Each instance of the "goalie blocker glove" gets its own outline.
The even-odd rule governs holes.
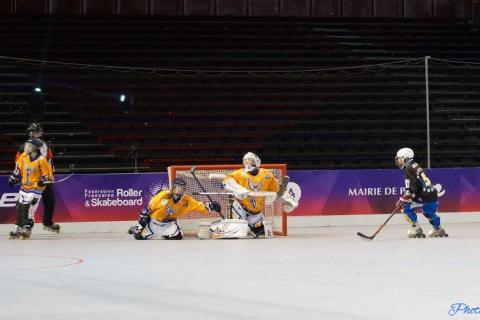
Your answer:
[[[214,201],[207,203],[206,206],[210,212],[214,211],[217,212],[221,212],[221,208],[220,204]]]
[[[150,221],[151,220],[150,215],[150,211],[146,206],[141,212],[139,216],[139,220],[138,221],[139,225],[143,227],[144,228]]]

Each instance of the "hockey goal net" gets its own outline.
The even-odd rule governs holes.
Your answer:
[[[219,178],[244,166],[241,165],[200,165],[196,167],[195,174],[207,192],[218,193],[223,193],[227,192],[222,188],[223,179]],[[186,193],[198,200],[204,202],[209,202],[207,196],[203,195],[194,195],[194,193],[202,192],[201,188],[194,179],[190,171],[193,166],[169,166],[168,171],[170,186],[174,178],[180,177],[184,178],[187,183],[187,188]],[[267,220],[271,221],[275,235],[287,236],[287,219],[280,200],[277,199],[272,203],[265,205],[264,213]],[[215,211],[206,215],[195,212],[184,214],[178,221],[185,235],[190,236],[196,235],[199,222],[217,221],[220,217]],[[286,174],[286,164],[262,164],[261,168],[268,169],[274,174],[279,183]],[[229,200],[228,195],[210,195],[212,200],[218,202],[221,206],[223,215],[228,218]]]

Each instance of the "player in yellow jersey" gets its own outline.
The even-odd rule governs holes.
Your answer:
[[[276,192],[278,196],[282,198],[284,206],[289,206],[290,212],[299,205],[292,197],[285,193],[286,186],[281,186],[271,171],[260,167],[261,162],[259,156],[249,151],[243,158],[243,162],[244,168],[235,171],[227,175],[224,180],[225,189],[234,194],[235,200],[232,207],[232,218],[247,220],[250,228],[256,236],[265,234],[264,225],[264,215],[265,197],[255,196],[249,196],[250,191],[265,191]]]
[[[181,178],[177,178],[173,181],[171,190],[165,190],[160,192],[151,199],[146,207],[142,211],[139,216],[138,225],[131,227],[128,232],[134,235],[135,239],[140,240],[158,239],[173,240],[182,240],[183,234],[181,229],[177,222],[177,219],[188,212],[198,212],[204,214],[214,211],[220,212],[222,207],[216,202],[204,203],[196,200],[188,195],[184,194],[186,189],[186,181]]]
[[[13,187],[15,184],[20,183],[21,187],[19,193],[19,199],[16,204],[17,217],[15,223],[16,227],[15,231],[10,232],[10,238],[14,239],[18,238],[27,239],[30,237],[32,228],[34,224],[34,214],[39,205],[45,185],[53,180],[53,175],[51,167],[45,158],[41,154],[40,149],[43,145],[43,142],[37,139],[29,139],[25,144],[25,149],[16,162],[15,170],[8,180],[9,185]]]

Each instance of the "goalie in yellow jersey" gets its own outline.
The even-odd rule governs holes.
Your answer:
[[[128,231],[129,234],[133,234],[135,239],[140,240],[160,239],[171,240],[182,240],[183,234],[181,229],[176,220],[186,213],[194,211],[204,214],[214,211],[220,212],[222,207],[216,202],[204,203],[196,200],[188,195],[184,194],[186,189],[186,181],[181,178],[177,178],[173,181],[171,190],[165,190],[160,192],[153,197],[142,211],[139,216],[138,224],[131,227]]]
[[[284,210],[288,212],[292,211],[298,206],[298,202],[286,192],[288,181],[288,177],[284,177],[281,186],[269,169],[260,168],[261,160],[256,154],[249,152],[244,155],[243,160],[244,168],[235,171],[227,175],[224,180],[224,186],[226,190],[233,193],[235,198],[232,207],[232,218],[246,220],[252,232],[257,236],[265,234],[264,221],[265,218],[263,213],[265,204],[265,197],[257,196],[248,196],[251,191],[265,191],[276,192],[277,196],[281,198],[284,205]]]
[[[34,215],[39,205],[40,200],[46,184],[52,182],[53,178],[52,168],[47,161],[41,154],[40,149],[43,145],[43,142],[37,139],[30,139],[25,142],[24,151],[17,160],[15,170],[8,180],[8,184],[12,187],[16,184],[21,184],[19,195],[19,199],[16,204],[16,229],[9,234],[10,239],[28,239],[31,234],[31,230],[34,225]]]

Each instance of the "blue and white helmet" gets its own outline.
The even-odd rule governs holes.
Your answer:
[[[414,152],[411,148],[405,147],[407,148],[402,148],[398,150],[395,158],[395,162],[396,166],[402,169],[413,161],[414,156]]]

